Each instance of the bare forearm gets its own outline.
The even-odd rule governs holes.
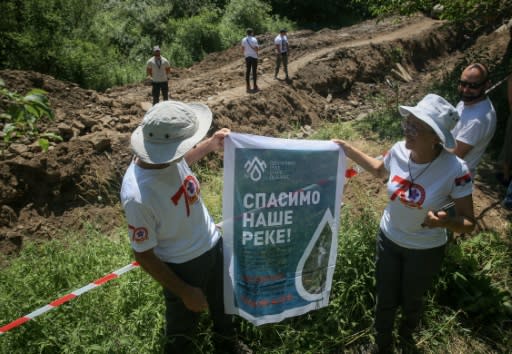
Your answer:
[[[359,165],[364,169],[369,172],[376,177],[381,178],[386,177],[387,173],[385,169],[382,161],[372,157],[368,155],[344,141],[337,139],[332,140],[342,147],[347,157],[348,157]]]
[[[145,271],[149,274],[164,287],[180,298],[188,309],[195,312],[200,312],[205,310],[209,307],[205,296],[202,290],[198,287],[192,286],[182,279],[154,254],[152,249],[141,253],[135,252],[135,257]]]
[[[185,155],[185,159],[188,165],[191,165],[196,162],[202,158],[206,155],[214,150],[212,144],[212,139],[211,137],[204,140],[198,144],[192,149],[188,151]]]
[[[439,212],[429,211],[427,214],[424,221],[423,226],[431,228],[441,227],[457,233],[469,233],[473,231],[476,225],[474,215],[472,195],[467,196],[454,200],[455,215],[450,215],[445,211],[437,211]]]
[[[134,252],[135,258],[146,272],[159,283],[164,287],[181,298],[185,297],[187,292],[189,285],[174,273],[167,265],[154,255],[153,250],[142,252],[143,253]]]
[[[475,227],[475,222],[469,218],[464,216],[455,216],[447,218],[444,222],[444,228],[456,233],[469,233],[473,231]]]
[[[222,128],[214,133],[211,137],[204,140],[198,144],[192,149],[185,154],[185,158],[186,162],[190,165],[199,160],[207,154],[214,151],[222,150],[224,146],[224,138],[229,135],[230,131],[228,128]]]
[[[473,147],[473,146],[470,145],[457,140],[455,149],[452,150],[453,153],[457,156],[462,159],[470,152]]]

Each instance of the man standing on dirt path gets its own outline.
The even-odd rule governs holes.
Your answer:
[[[241,44],[242,52],[245,58],[246,70],[245,74],[246,86],[246,92],[251,93],[250,78],[252,72],[253,90],[252,92],[260,91],[257,85],[257,73],[258,55],[259,45],[257,40],[254,36],[254,31],[249,27],[246,31],[247,36],[243,38]]]
[[[169,62],[165,57],[161,56],[161,51],[159,46],[155,46],[153,49],[154,56],[150,58],[147,62],[146,69],[147,78],[151,80],[152,86],[152,91],[153,105],[159,102],[160,91],[162,94],[164,101],[168,100],[168,93],[169,89],[168,85],[168,81],[170,77],[170,66]]]
[[[230,131],[224,127],[203,141],[212,123],[212,113],[206,105],[198,103],[184,103],[171,100],[154,105],[146,114],[141,125],[136,128],[131,137],[131,147],[135,155],[124,176],[121,191],[121,200],[128,225],[128,232],[135,258],[146,272],[162,285],[166,308],[165,319],[165,353],[196,353],[201,345],[195,342],[201,313],[208,310],[213,323],[213,344],[217,353],[252,353],[246,346],[237,340],[231,316],[225,314],[223,299],[223,249],[221,236],[201,197],[199,182],[188,166],[209,153],[223,149],[223,141]]]
[[[460,117],[459,121],[451,131],[457,142],[456,147],[453,151],[457,156],[465,160],[473,176],[475,176],[477,166],[496,130],[496,113],[491,101],[486,95],[486,91],[490,85],[488,70],[486,66],[480,63],[473,63],[466,67],[462,73],[458,85],[458,90],[461,100],[456,107]]]
[[[275,73],[274,77],[277,81],[281,64],[282,62],[285,75],[285,80],[287,81],[289,80],[288,69],[288,62],[289,46],[287,34],[287,29],[281,29],[279,34],[275,37],[274,41],[276,54],[276,60]]]

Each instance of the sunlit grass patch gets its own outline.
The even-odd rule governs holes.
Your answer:
[[[135,269],[126,274],[84,294],[0,336],[0,353],[81,352],[92,352],[96,351],[126,353],[153,352],[159,344],[163,305],[159,289],[155,282],[139,269]],[[90,231],[87,235],[70,234],[65,237],[43,243],[28,243],[17,258],[0,273],[0,315],[2,326],[86,285],[130,263],[132,258],[128,240],[120,236],[121,241],[114,242],[103,236]],[[125,230],[118,230],[122,235]]]

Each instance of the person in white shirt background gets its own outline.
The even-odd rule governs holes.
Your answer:
[[[249,27],[246,31],[246,37],[243,38],[241,42],[241,48],[245,59],[246,69],[245,73],[246,89],[247,93],[260,91],[257,84],[257,73],[258,57],[259,45],[257,40],[254,36],[254,30]],[[251,91],[250,80],[251,74],[252,74],[253,88]]]
[[[275,38],[274,40],[276,55],[275,73],[274,78],[278,80],[278,76],[281,64],[282,63],[285,75],[285,80],[289,80],[288,67],[289,44],[287,34],[287,29],[281,29],[279,34]]]
[[[165,57],[161,56],[161,50],[159,46],[155,46],[153,49],[154,56],[150,58],[147,62],[146,66],[146,70],[147,78],[151,80],[152,87],[152,91],[153,105],[159,102],[160,92],[161,92],[164,101],[168,100],[169,95],[168,94],[169,90],[168,81],[170,77],[170,63]]]
[[[458,91],[460,95],[460,101],[456,107],[460,117],[459,121],[451,131],[456,140],[457,144],[453,151],[456,155],[466,161],[471,172],[475,176],[477,166],[495,133],[497,121],[495,110],[491,101],[486,95],[486,91],[490,86],[488,71],[485,65],[478,63],[474,63],[467,66],[462,73],[458,85]]]

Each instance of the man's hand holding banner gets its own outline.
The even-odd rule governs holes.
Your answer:
[[[296,316],[327,305],[336,261],[337,239],[345,169],[345,157],[343,151],[333,142],[323,141],[280,139],[232,133],[225,139],[224,148],[223,231],[225,263],[224,295],[226,312],[239,315],[256,325],[281,321],[286,318]]]

